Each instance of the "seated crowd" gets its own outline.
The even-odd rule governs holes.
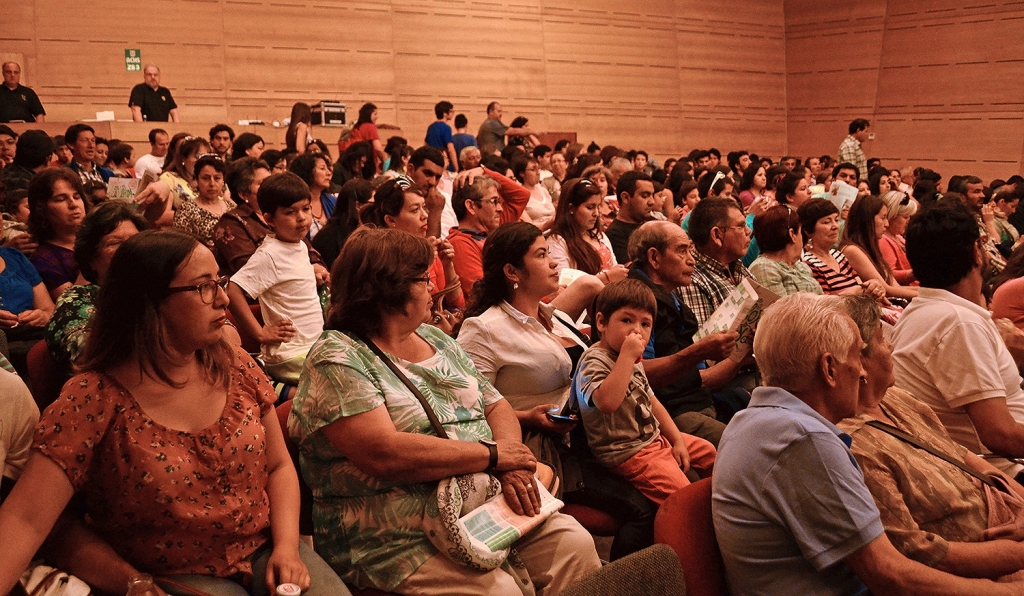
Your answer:
[[[612,561],[652,546],[658,508],[693,482],[711,477],[713,525],[732,594],[1024,593],[1024,389],[1023,177],[992,181],[918,168],[889,169],[859,152],[867,121],[854,120],[839,156],[771,159],[741,151],[698,150],[660,164],[645,151],[569,143],[543,146],[522,117],[505,127],[500,104],[493,101],[475,139],[450,102],[439,102],[423,147],[394,136],[381,144],[375,105],[366,103],[335,149],[312,137],[309,105],[295,104],[283,151],[265,150],[262,137],[217,124],[206,138],[151,130],[151,152],[135,160],[130,146],[75,123],[57,140],[38,130],[0,132],[16,141],[0,174],[0,326],[10,359],[0,355],[0,593],[7,593],[37,558],[75,574],[101,594],[124,594],[130,583],[156,577],[147,594],[273,594],[287,583],[314,595],[371,589],[400,594],[557,594],[603,565],[581,510],[612,521]],[[481,554],[444,520],[492,497],[538,524],[498,554]],[[27,352],[41,341],[65,385],[58,396],[27,390]],[[716,332],[716,319],[747,287],[757,290],[757,328]],[[135,200],[106,199],[114,178],[139,179]],[[553,497],[566,505],[565,513],[544,508]]]

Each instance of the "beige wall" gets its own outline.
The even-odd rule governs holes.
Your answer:
[[[1014,0],[991,0],[965,3],[954,0],[851,0],[823,2],[816,0],[785,0],[789,151],[797,155],[836,153],[852,118],[869,118],[876,139],[865,144],[867,157],[878,156],[891,165],[923,165],[937,170],[947,178],[953,174],[976,174],[987,180],[1024,172],[1024,34],[1024,3]]]
[[[37,90],[52,121],[91,118],[96,111],[112,109],[118,118],[130,118],[126,104],[130,88],[142,80],[141,73],[125,71],[124,48],[141,48],[144,63],[158,63],[187,123],[259,118],[268,123],[287,117],[293,102],[335,99],[346,103],[351,120],[365,100],[379,105],[381,121],[396,123],[418,142],[433,119],[432,104],[446,98],[468,116],[474,134],[488,102],[498,98],[505,106],[505,123],[522,113],[540,130],[578,131],[578,140],[645,148],[657,156],[678,155],[695,147],[744,148],[777,156],[785,150],[786,128],[783,20],[782,4],[743,0],[713,3],[702,0],[651,0],[627,3],[616,0],[419,0],[367,2],[332,0],[160,0],[132,1],[96,0],[74,10],[65,0],[6,0],[0,42],[0,53],[21,58],[25,82]]]

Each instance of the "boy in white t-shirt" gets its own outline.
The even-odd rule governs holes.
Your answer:
[[[259,339],[267,373],[277,381],[296,385],[308,350],[323,332],[324,319],[318,295],[315,274],[304,239],[310,228],[312,221],[309,187],[294,173],[287,172],[269,176],[261,185],[257,194],[257,200],[266,222],[274,233],[267,236],[243,267],[232,276],[228,291],[231,311],[242,330]],[[261,326],[249,308],[247,298],[258,299],[265,325]]]

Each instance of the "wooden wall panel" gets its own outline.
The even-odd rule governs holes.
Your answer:
[[[87,11],[68,11],[63,0],[7,0],[0,52],[22,55],[24,80],[38,91],[51,120],[66,121],[93,117],[96,111],[112,109],[120,120],[130,117],[127,101],[130,88],[142,80],[141,73],[124,71],[123,49],[140,47],[144,63],[158,63],[187,123],[247,119],[284,120],[295,101],[337,100],[346,104],[351,121],[365,101],[377,104],[381,122],[396,123],[415,144],[433,120],[433,104],[442,99],[451,100],[476,132],[490,100],[503,101],[506,123],[521,113],[538,129],[577,131],[581,142],[614,143],[625,148],[643,147],[660,158],[680,155],[696,146],[749,147],[773,154],[783,153],[786,135],[784,18],[782,3],[735,0],[713,5],[701,0],[647,0],[626,4],[618,0],[423,0],[149,0],[146,19],[123,27],[109,16],[137,10],[137,4],[121,0],[95,0]]]
[[[1024,172],[1024,41],[1019,34],[1024,22],[1024,3],[1016,0],[988,0],[967,5],[955,0],[870,0],[866,2],[821,3],[810,0],[785,0],[789,151],[797,155],[835,154],[851,120],[862,116],[872,121],[875,140],[865,144],[865,154],[882,158],[887,165],[925,165],[948,175],[970,173],[989,179]]]

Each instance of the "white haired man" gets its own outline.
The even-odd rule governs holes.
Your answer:
[[[863,475],[849,449],[850,438],[834,424],[855,413],[860,383],[865,377],[860,358],[864,344],[854,321],[845,313],[841,299],[800,293],[782,298],[765,311],[753,343],[765,385],[754,390],[749,407],[736,415],[727,427],[720,443],[712,492],[712,512],[731,593],[749,595],[791,593],[805,595],[888,594],[950,595],[955,594],[1021,594],[1024,585],[961,578],[928,567],[902,556],[885,535],[876,505],[864,482]]]

